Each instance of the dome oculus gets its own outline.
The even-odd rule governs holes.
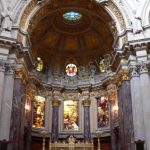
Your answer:
[[[70,21],[77,21],[81,19],[82,15],[80,13],[73,11],[69,11],[71,12],[67,12],[63,14],[63,18]]]

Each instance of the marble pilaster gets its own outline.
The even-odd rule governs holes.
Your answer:
[[[5,71],[4,86],[3,100],[2,107],[1,115],[0,126],[1,124],[0,131],[0,139],[4,139],[8,141],[9,140],[10,126],[11,115],[12,105],[13,90],[14,84],[14,65],[12,64],[6,63],[5,66]]]
[[[0,117],[1,119],[1,114],[2,102],[3,96],[2,98],[3,92],[4,88],[3,90],[4,86],[4,77],[5,69],[3,60],[0,60],[0,96],[1,94],[0,99]],[[1,139],[1,138],[0,137],[0,139]]]
[[[29,83],[26,89],[27,89],[26,92],[26,100],[25,105],[28,105],[29,108],[26,110],[25,111],[25,130],[24,139],[25,137],[24,142],[24,150],[30,150],[31,144],[32,128],[32,123],[33,113],[34,105],[33,107],[34,103],[33,104],[34,100],[34,97],[36,93],[36,85],[35,87],[34,83]]]
[[[12,106],[11,119],[10,134],[9,139],[10,142],[8,150],[23,150],[24,142],[23,144],[24,138],[24,115],[25,109],[24,111],[25,101],[25,88],[21,79],[19,78],[15,78],[14,82],[13,95]]]
[[[90,120],[90,107],[91,101],[89,100],[83,100],[84,112],[84,140],[90,142],[91,140],[91,135]]]
[[[143,63],[139,65],[140,76],[141,90],[143,102],[143,111],[144,119],[145,135],[145,149],[149,150],[150,148],[150,141],[149,143],[150,139],[150,77],[149,77],[147,65],[144,63]]]
[[[134,131],[135,141],[142,140],[146,139],[145,138],[145,132],[143,127],[144,127],[143,110],[142,93],[141,88],[140,79],[137,66],[136,65],[132,65],[131,67],[130,65],[130,79],[131,87],[132,103],[133,117],[133,121]]]
[[[54,99],[52,102],[52,135],[51,133],[52,137],[52,141],[57,141],[58,139],[58,133],[59,119],[59,109],[60,101],[58,99]]]
[[[130,81],[128,80],[123,80],[120,85],[118,93],[119,97],[118,96],[119,110],[119,132],[120,146],[120,150],[134,150],[135,148],[134,141],[134,137],[133,122],[132,107],[131,96],[131,92]]]
[[[111,136],[111,149],[113,150],[117,150],[118,148],[118,140],[116,135],[114,131],[114,130],[118,125],[118,112],[115,112],[119,110],[114,110],[114,107],[118,106],[117,88],[115,84],[111,84],[107,86],[108,100],[109,98],[110,104],[110,120]]]

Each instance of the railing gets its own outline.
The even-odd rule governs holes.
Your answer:
[[[49,150],[93,150],[94,148],[93,143],[83,142],[77,141],[79,142],[74,143],[60,142],[51,143],[50,141],[49,145]]]

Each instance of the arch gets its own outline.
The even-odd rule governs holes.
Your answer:
[[[32,18],[38,11],[39,10],[44,6],[42,5],[37,5],[37,1],[35,0],[30,0],[24,7],[21,12],[17,19],[16,24],[16,25],[20,25],[20,26],[25,32],[28,28],[29,23]],[[126,28],[126,23],[125,19],[126,20],[125,16],[121,10],[121,8],[119,8],[117,4],[112,0],[110,0],[109,2],[108,0],[108,5],[104,7],[105,9],[116,23],[117,23],[117,28],[118,32],[120,32]]]
[[[142,14],[141,13],[142,22],[143,26],[146,26],[150,24],[150,0],[146,0],[142,8],[142,12],[141,10]]]

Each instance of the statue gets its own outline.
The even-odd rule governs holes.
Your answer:
[[[69,136],[68,141],[69,144],[74,144],[75,142],[75,136],[74,138],[71,134],[71,136]]]
[[[133,33],[136,34],[141,33],[143,30],[142,25],[142,21],[141,16],[139,11],[136,11],[139,10],[140,10],[141,4],[139,1],[137,1],[136,10],[134,10],[133,12],[134,14],[134,18],[133,29]]]
[[[89,64],[90,68],[90,77],[93,78],[94,78],[97,68],[94,64],[91,63]]]
[[[1,13],[2,17],[1,31],[6,31],[10,32],[12,28],[12,24],[13,20],[12,13],[10,10],[10,8],[8,8],[7,11],[5,11]]]

